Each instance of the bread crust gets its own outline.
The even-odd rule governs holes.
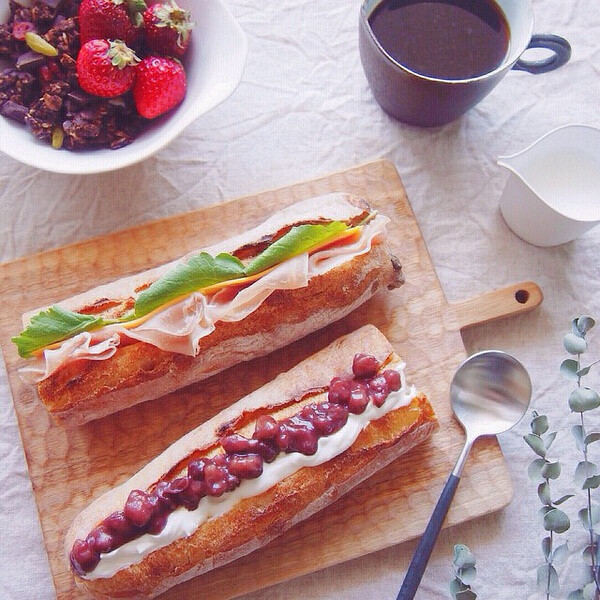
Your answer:
[[[386,244],[377,244],[366,254],[356,257],[324,274],[312,278],[305,288],[275,291],[251,314],[238,322],[218,322],[214,331],[201,340],[202,351],[195,357],[165,351],[142,341],[120,346],[111,358],[99,361],[81,360],[68,363],[37,384],[38,395],[54,418],[63,426],[73,427],[149,400],[157,398],[190,384],[213,375],[241,361],[253,359],[278,349],[347,315],[380,289],[398,287],[403,281],[399,261],[390,253]],[[74,310],[107,297],[117,297],[118,284],[114,283],[75,297],[60,304]],[[367,204],[349,195],[334,195],[331,213],[340,219],[345,205],[347,216],[363,215]],[[246,234],[206,250],[214,253],[230,250],[257,238]],[[126,278],[120,293],[157,276],[156,268],[148,275]],[[304,216],[315,202],[301,203],[300,216]],[[283,217],[277,216],[270,225],[280,227],[284,222]],[[267,230],[264,225],[256,229],[263,238]]]
[[[264,545],[288,529],[326,506],[381,468],[425,439],[438,425],[433,410],[424,395],[419,395],[407,406],[392,411],[366,427],[347,451],[327,462],[315,467],[303,468],[259,495],[241,501],[225,514],[207,521],[194,533],[148,555],[142,562],[124,569],[107,579],[86,580],[76,577],[78,583],[100,598],[138,598],[154,597],[174,585],[236,559]],[[220,413],[176,442],[128,481],[99,498],[77,517],[67,535],[65,548],[68,553],[75,539],[82,538],[107,515],[122,508],[131,489],[147,489],[194,451],[208,448],[215,444],[224,425],[238,422],[260,409],[274,410],[303,395],[307,389],[323,387],[334,375],[341,375],[339,365],[350,365],[355,352],[369,352],[382,361],[392,355],[393,349],[383,335],[373,326],[367,326],[338,340],[328,347]]]

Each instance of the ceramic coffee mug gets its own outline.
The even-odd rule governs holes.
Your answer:
[[[370,17],[384,0],[365,0],[361,8],[359,24],[359,46],[362,65],[375,98],[385,111],[400,121],[419,126],[437,126],[453,121],[484,98],[499,82],[510,69],[524,70],[536,74],[557,69],[569,60],[571,51],[568,41],[561,37],[553,35],[533,35],[534,14],[530,0],[494,0],[506,19],[509,31],[508,51],[500,64],[488,72],[468,79],[445,79],[419,74],[396,60],[386,51],[375,35],[369,21]],[[551,55],[539,61],[526,61],[520,57],[527,48],[544,48],[551,51]]]

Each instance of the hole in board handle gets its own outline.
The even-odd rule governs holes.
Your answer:
[[[528,291],[523,289],[519,289],[515,294],[515,298],[518,303],[522,304],[526,304],[529,299],[530,295]]]

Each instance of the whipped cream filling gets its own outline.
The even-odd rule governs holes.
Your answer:
[[[202,498],[197,509],[192,511],[180,507],[169,515],[164,529],[158,534],[145,534],[108,553],[100,554],[100,561],[94,570],[81,576],[85,579],[91,580],[111,577],[121,570],[142,561],[150,553],[166,546],[179,539],[191,536],[204,522],[225,514],[243,499],[259,495],[289,476],[306,467],[312,467],[325,463],[346,451],[356,440],[361,431],[371,422],[379,419],[389,412],[409,404],[417,393],[414,386],[407,386],[404,370],[405,364],[401,362],[386,367],[399,371],[401,378],[401,387],[398,391],[390,393],[381,407],[376,407],[371,400],[363,413],[359,414],[350,413],[346,424],[336,433],[319,439],[317,453],[309,456],[296,452],[288,454],[280,453],[272,463],[265,463],[262,474],[256,479],[243,480],[238,488],[219,497],[206,497]]]
[[[84,332],[64,341],[58,348],[45,349],[41,357],[30,360],[27,365],[18,370],[21,379],[28,383],[38,383],[48,377],[63,365],[75,360],[106,360],[114,355],[124,337],[151,344],[165,351],[195,356],[201,352],[201,339],[212,333],[218,321],[240,321],[256,310],[275,290],[296,289],[307,286],[312,277],[322,275],[356,257],[370,252],[372,246],[382,242],[386,225],[390,221],[386,216],[378,215],[364,227],[359,238],[352,243],[323,249],[313,254],[303,253],[279,264],[271,271],[238,292],[233,298],[223,301],[218,293],[209,300],[199,292],[195,292],[178,302],[158,312],[136,327],[128,328],[118,324],[110,325],[91,332]]]

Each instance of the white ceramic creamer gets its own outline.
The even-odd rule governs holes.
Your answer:
[[[522,239],[536,246],[552,246],[568,242],[580,236],[600,222],[600,129],[584,125],[568,125],[556,129],[543,136],[527,148],[513,155],[498,157],[498,164],[506,168],[511,172],[500,201],[500,210],[508,226]]]

